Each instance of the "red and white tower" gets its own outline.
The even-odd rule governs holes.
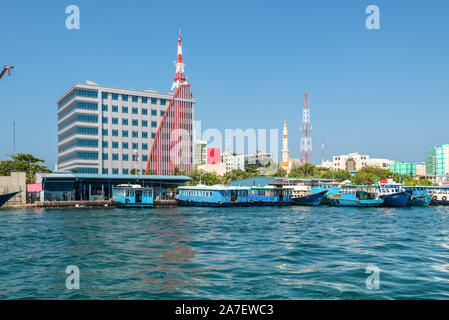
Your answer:
[[[177,61],[175,62],[174,63],[176,67],[176,71],[173,84],[170,91],[171,92],[178,87],[183,84],[187,84],[187,80],[185,75],[184,68],[185,64],[183,63],[182,48],[182,42],[181,33],[179,30],[178,41]]]
[[[310,110],[308,104],[308,93],[305,93],[305,102],[302,115],[301,134],[300,146],[301,162],[304,163],[312,163],[312,144],[311,131]]]

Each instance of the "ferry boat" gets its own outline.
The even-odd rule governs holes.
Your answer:
[[[317,193],[323,191],[327,191],[325,195],[323,197],[320,203],[320,204],[324,205],[328,205],[329,201],[328,197],[332,194],[336,194],[340,193],[340,189],[341,185],[339,182],[319,182],[317,186],[312,186],[311,191],[313,193]]]
[[[428,187],[422,186],[403,186],[402,188],[408,193],[409,193],[410,198],[407,202],[407,206],[426,206],[430,204],[431,198],[432,197],[428,192]]]
[[[287,188],[283,188],[272,186],[265,186],[263,187],[251,187],[248,194],[248,200],[250,203],[250,205],[271,206],[283,206],[292,205],[292,190]]]
[[[197,206],[220,207],[249,206],[248,195],[251,188],[248,187],[216,185],[212,186],[199,185],[195,186],[182,186],[178,187],[179,193],[178,204],[182,206]]]
[[[428,192],[431,197],[430,205],[449,205],[449,186],[436,186],[434,187],[428,187]]]
[[[387,207],[405,207],[410,197],[409,193],[405,191],[400,183],[396,183],[391,179],[386,180],[381,180],[374,184],[376,190],[379,195],[379,197],[385,201],[382,204],[382,206]]]
[[[117,203],[121,207],[146,208],[154,206],[153,197],[153,188],[149,187],[143,187],[140,185],[133,185],[124,184],[120,185],[114,186],[112,188],[113,201]]]
[[[384,199],[380,198],[378,193],[375,187],[369,186],[342,186],[340,189],[340,193],[333,193],[327,196],[330,206],[355,207],[377,207],[384,203]]]
[[[21,189],[20,191],[4,194],[0,195],[0,207],[2,206],[12,198],[19,193],[22,192]]]
[[[295,186],[288,186],[283,188],[288,189],[292,191],[292,197],[293,205],[301,205],[308,206],[319,205],[328,191],[329,190],[320,190],[313,192],[314,187],[309,186],[305,185],[299,185]]]

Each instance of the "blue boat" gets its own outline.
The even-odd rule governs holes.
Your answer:
[[[316,193],[324,191],[327,191],[325,195],[323,197],[320,203],[321,204],[325,204],[323,205],[329,204],[328,196],[332,195],[333,194],[339,194],[341,185],[339,182],[319,182],[317,186],[312,186],[311,189],[311,193]]]
[[[324,190],[318,192],[312,193],[310,192],[301,194],[297,192],[293,191],[293,195],[292,200],[294,205],[312,206],[319,205],[322,201],[328,190]]]
[[[248,200],[249,187],[227,186],[219,185],[209,186],[200,185],[196,186],[184,186],[178,187],[179,193],[178,199],[178,204],[182,206],[194,206],[217,207],[249,206],[251,204]]]
[[[22,192],[21,189],[20,191],[4,194],[0,195],[0,207],[2,206],[12,198],[19,193]]]
[[[385,201],[380,198],[375,188],[371,186],[342,186],[340,189],[340,193],[333,193],[327,196],[329,201],[329,205],[333,206],[352,207],[378,207]]]
[[[435,186],[433,187],[428,187],[428,192],[431,197],[430,205],[442,205],[446,206],[449,205],[449,186]]]
[[[408,193],[410,197],[407,203],[407,206],[428,206],[430,203],[432,197],[428,192],[428,187],[422,186],[403,186],[402,188]]]
[[[150,208],[154,206],[153,197],[153,189],[149,187],[143,187],[139,185],[120,185],[112,187],[113,201],[117,203],[119,207],[144,208]]]
[[[406,207],[407,203],[410,198],[410,194],[403,189],[401,184],[396,183],[390,179],[386,180],[382,180],[375,184],[374,185],[380,198],[384,200],[382,204],[383,207]]]
[[[251,187],[248,194],[248,200],[250,203],[250,205],[271,206],[283,206],[292,205],[292,193],[291,189],[283,188],[272,186],[266,186],[264,187]]]

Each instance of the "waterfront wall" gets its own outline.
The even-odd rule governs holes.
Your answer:
[[[15,192],[22,190],[22,191],[7,202],[4,206],[13,205],[20,205],[26,203],[26,172],[12,172],[10,176],[0,176],[0,194],[4,194],[8,193]]]

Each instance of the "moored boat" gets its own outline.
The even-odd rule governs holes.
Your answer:
[[[435,186],[433,187],[428,187],[428,191],[431,198],[430,205],[449,205],[449,186]]]
[[[149,187],[143,187],[140,185],[132,185],[124,184],[112,187],[113,201],[117,203],[121,207],[143,208],[154,207],[153,196],[153,189]]]
[[[380,198],[374,187],[370,186],[342,186],[340,189],[340,193],[333,193],[327,196],[330,206],[355,207],[378,207],[385,201]]]
[[[293,205],[301,205],[308,206],[319,205],[328,191],[329,190],[325,190],[314,192],[312,192],[312,186],[292,186],[284,187],[284,189],[291,190],[292,194],[292,199]]]
[[[248,200],[250,203],[250,205],[271,206],[281,206],[292,205],[292,194],[291,189],[272,186],[266,186],[262,187],[251,187],[248,194]]]
[[[16,191],[18,192],[14,192],[0,195],[0,207],[2,206],[12,198],[19,193],[23,191]]]
[[[408,193],[410,197],[409,198],[406,205],[409,206],[425,206],[429,205],[431,200],[431,196],[428,192],[428,187],[422,186],[403,186],[402,188]]]
[[[403,189],[401,184],[395,182],[390,179],[386,180],[381,180],[374,185],[379,196],[379,198],[383,199],[384,201],[381,206],[386,207],[405,207],[410,197],[409,193]]]
[[[251,205],[248,199],[249,187],[230,186],[218,185],[209,186],[201,185],[195,186],[184,186],[178,187],[179,193],[178,204],[182,206],[199,206],[222,207],[245,206]]]

